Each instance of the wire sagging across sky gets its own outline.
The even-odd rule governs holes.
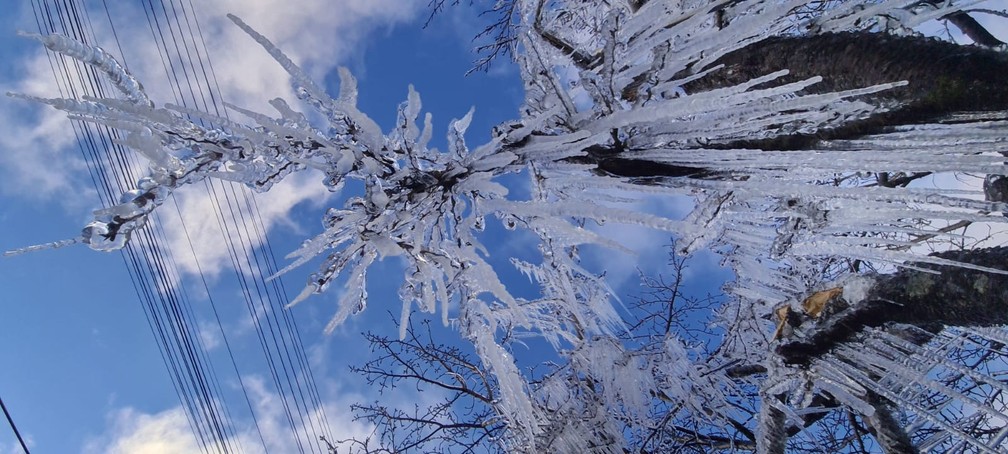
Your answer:
[[[262,449],[269,451],[243,376],[250,370],[238,362],[221,322],[216,303],[195,253],[191,251],[199,273],[199,282],[209,301],[214,320],[201,320],[195,312],[174,253],[168,246],[164,229],[156,222],[142,229],[122,254],[140,302],[192,430],[204,452],[234,453],[245,452],[235,419],[242,406],[246,407]],[[205,186],[233,268],[275,389],[280,398],[293,443],[299,452],[325,452],[317,441],[322,436],[332,437],[322,403],[294,318],[282,308],[288,299],[281,280],[264,280],[278,270],[256,201],[243,186],[211,181]],[[157,47],[167,83],[178,105],[217,113],[220,117],[227,117],[194,5],[188,0],[140,0],[152,39]],[[143,163],[116,141],[123,139],[105,126],[75,120],[72,124],[94,184],[104,206],[112,206],[142,175]],[[119,50],[118,59],[128,67],[117,30],[116,18],[122,17],[104,1],[92,12],[80,0],[32,0],[39,34],[57,33],[90,45],[101,45]],[[110,87],[94,68],[58,54],[49,53],[49,59],[61,96],[106,98]],[[202,321],[217,327],[245,402],[236,406],[222,389],[221,378],[198,328]],[[100,12],[107,18],[115,44],[97,42],[90,14]],[[181,221],[190,248],[189,228]]]

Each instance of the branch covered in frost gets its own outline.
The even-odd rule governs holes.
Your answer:
[[[863,295],[859,295],[850,308],[824,320],[805,332],[802,339],[786,342],[776,347],[776,352],[786,363],[794,365],[807,365],[841,343],[847,342],[867,327],[876,327],[892,323],[914,324],[931,330],[939,330],[944,326],[998,326],[1008,324],[1008,272],[995,273],[946,264],[940,265],[922,263],[894,274],[875,277],[871,285]],[[993,249],[938,253],[934,257],[979,267],[1003,269],[1008,261],[1008,247],[998,247]]]
[[[539,189],[531,200],[508,200],[508,189],[494,179],[527,167],[538,181],[563,182],[564,172],[555,172],[548,159],[541,166],[499,146],[504,137],[471,150],[463,138],[474,112],[450,122],[445,152],[428,147],[432,125],[428,114],[420,126],[421,98],[411,87],[394,126],[388,134],[356,107],[356,82],[347,70],[342,70],[339,98],[331,98],[267,39],[232,15],[231,19],[266,49],[291,76],[301,99],[324,116],[324,125],[309,124],[305,115],[279,99],[270,102],[277,111],[276,117],[228,105],[247,119],[241,122],[171,105],[159,109],[144,103],[102,99],[44,101],[83,120],[98,122],[128,133],[123,143],[149,159],[148,175],[115,206],[100,211],[84,233],[84,241],[99,250],[119,249],[176,188],[211,178],[235,181],[263,192],[291,172],[312,168],[324,171],[326,187],[338,192],[348,178],[363,182],[364,197],[350,197],[341,208],[329,208],[323,220],[323,230],[287,257],[293,260],[280,274],[323,254],[323,263],[291,305],[326,289],[342,275],[347,289],[325,330],[330,331],[367,305],[367,270],[379,259],[398,256],[407,270],[399,293],[402,304],[400,336],[405,337],[412,309],[440,314],[443,324],[449,324],[449,307],[456,304],[461,308],[457,326],[475,346],[485,368],[494,376],[501,393],[492,402],[515,440],[535,440],[543,430],[538,421],[542,414],[512,357],[502,345],[501,336],[518,331],[546,336],[554,345],[603,338],[617,331],[621,323],[612,305],[612,292],[602,280],[579,266],[574,249],[589,242],[626,251],[619,243],[583,228],[584,220],[632,223],[670,230],[677,224],[664,218],[611,207],[606,197],[583,201],[583,179]],[[493,215],[509,229],[522,228],[538,235],[544,243],[542,263],[515,263],[544,286],[541,298],[529,301],[514,297],[485,258],[489,256],[478,235]],[[91,64],[115,66],[77,51],[67,54]],[[637,395],[610,386],[617,400],[626,401]],[[562,310],[540,311],[550,305]]]
[[[115,88],[131,102],[140,105],[153,106],[139,81],[134,78],[113,56],[99,46],[90,46],[63,36],[55,34],[44,36],[32,34],[22,34],[40,41],[48,49],[54,52],[60,53],[90,65],[103,72]]]

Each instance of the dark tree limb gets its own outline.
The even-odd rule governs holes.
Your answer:
[[[921,178],[927,177],[933,173],[931,172],[916,172],[906,175],[907,174],[893,177],[887,172],[880,172],[877,177],[877,181],[880,186],[891,188],[901,187],[905,187],[910,183]]]
[[[701,167],[688,166],[669,164],[647,160],[627,158],[624,153],[628,151],[623,143],[614,139],[612,143],[592,145],[584,150],[585,156],[569,159],[570,162],[597,165],[598,171],[604,174],[618,177],[637,178],[663,178],[684,177],[701,178],[710,176],[717,173]],[[519,142],[514,146],[520,146],[525,142]]]
[[[781,344],[775,349],[786,364],[805,366],[840,343],[849,341],[866,327],[875,327],[890,323],[900,323],[914,325],[935,333],[943,326],[995,326],[1008,324],[1008,274],[998,274],[959,267],[916,263],[916,267],[939,272],[940,274],[908,269],[889,275],[879,276],[863,301],[814,327],[804,339]],[[1008,268],[1008,246],[970,251],[954,251],[932,255],[963,263],[998,269]]]
[[[788,419],[785,414],[770,402],[763,402],[760,408],[760,439],[758,445],[760,451],[767,454],[784,454],[786,450],[788,435],[786,424]],[[770,399],[776,399],[776,397],[767,397]]]
[[[730,378],[741,378],[758,374],[764,374],[768,371],[765,366],[758,364],[743,364],[725,369],[725,375]]]
[[[994,36],[983,26],[970,15],[965,12],[956,12],[943,17],[962,31],[963,33],[977,44],[990,47],[996,47],[1006,44]]]
[[[906,80],[910,84],[868,96],[867,101],[895,107],[890,111],[815,134],[796,134],[761,140],[738,141],[720,145],[727,148],[806,149],[823,140],[848,139],[881,132],[890,126],[933,121],[954,112],[1008,110],[1008,84],[1004,84],[1004,74],[1008,73],[1008,56],[993,50],[918,37],[906,37],[877,33],[832,33],[820,35],[771,37],[728,54],[711,65],[725,64],[725,68],[685,85],[686,92],[695,92],[736,85],[778,70],[787,69],[790,73],[773,84],[788,83],[822,75],[823,81],[806,89],[808,93],[822,93],[860,88],[878,84]]]
[[[890,403],[886,400],[874,393],[869,393],[868,402],[875,411],[873,415],[864,417],[871,427],[873,434],[885,453],[890,454],[919,454],[919,449],[913,445],[908,434],[898,420],[894,417]]]

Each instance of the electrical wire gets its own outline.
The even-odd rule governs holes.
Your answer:
[[[228,421],[221,413],[214,391],[219,395],[219,386],[210,367],[208,375],[203,359],[207,356],[198,336],[194,336],[191,309],[182,296],[174,292],[175,286],[168,273],[162,248],[156,247],[160,243],[148,229],[142,229],[135,242],[146,243],[155,247],[135,247],[135,243],[124,249],[123,256],[127,263],[131,263],[130,274],[138,295],[145,299],[144,309],[157,340],[177,391],[184,406],[191,426],[204,449],[212,445],[223,447],[223,452],[238,452],[227,445],[236,439]],[[131,170],[138,167],[130,164],[129,159],[122,149],[111,143],[114,132],[92,125],[73,122],[74,130],[85,156],[90,162],[89,170],[105,206],[116,202],[114,194],[121,194],[136,178]],[[89,18],[82,20],[82,9],[73,1],[32,3],[40,33],[60,32],[81,42],[94,41],[87,34]],[[84,95],[105,97],[101,79],[93,68],[62,56],[50,57],[52,68],[60,87],[61,95],[73,97]],[[120,178],[110,177],[109,169]]]
[[[318,443],[303,443],[332,433],[293,315],[282,307],[289,298],[280,279],[267,283],[264,278],[277,272],[276,262],[257,203],[244,186],[208,181],[206,185],[246,305],[292,434],[300,452],[321,452]],[[122,254],[151,330],[191,427],[204,452],[242,452],[215,370],[206,348],[197,332],[196,318],[172,253],[166,249],[164,231],[155,222],[139,231]],[[206,41],[191,0],[176,4],[176,0],[142,1],[144,11],[174,98],[181,105],[214,112],[226,118],[217,77],[207,51]],[[140,168],[134,157],[115,142],[116,130],[74,121],[72,127],[87,161],[93,183],[106,206],[117,203],[117,196],[132,187],[137,178],[133,171]],[[84,43],[95,42],[88,12],[75,0],[32,0],[40,33],[61,33]],[[101,77],[94,68],[60,55],[48,55],[61,96],[75,98],[85,95],[101,98],[106,96]],[[210,306],[264,450],[267,446],[233,351],[223,329],[214,299],[210,296]],[[124,52],[106,0],[102,3],[121,57]],[[211,293],[197,258],[196,265],[205,291]],[[187,227],[181,223],[191,250],[193,245]],[[176,212],[182,213],[175,200]]]
[[[25,441],[19,431],[11,415],[3,401],[2,397],[0,397],[0,408],[3,412],[20,445],[23,450],[25,454],[29,454],[29,450]]]
[[[281,309],[287,298],[280,279],[267,284],[262,278],[275,272],[276,267],[269,241],[255,200],[244,187],[228,183],[210,184],[211,199],[219,209],[224,205],[228,206],[227,210],[218,210],[223,216],[218,220],[232,251],[241,250],[244,254],[231,254],[231,258],[248,301],[259,301],[260,307],[250,309],[250,314],[256,321],[256,327],[267,326],[272,334],[260,336],[271,370],[290,422],[295,427],[288,402],[291,395],[296,393],[293,402],[301,427],[318,437],[320,429],[328,435],[328,424],[324,412],[320,413],[321,422],[309,417],[306,425],[304,417],[314,409],[322,409],[322,404],[294,321],[289,312]],[[215,91],[207,75],[212,75],[216,86],[216,77],[209,59],[204,63],[205,41],[196,15],[187,11],[183,2],[180,6],[173,0],[167,3],[161,0],[162,10],[166,15],[170,9],[175,21],[166,21],[180,62],[189,61],[191,71],[187,71],[185,64],[179,65],[185,79],[202,74],[202,81],[197,80],[197,86],[201,85],[199,101],[193,97],[197,108],[207,111],[213,110],[218,115],[227,117],[227,112],[213,95]],[[202,53],[194,37],[193,22],[204,48]],[[283,325],[275,319],[276,312],[283,315]],[[247,275],[243,270],[251,270],[252,282],[248,282]],[[262,246],[255,248],[254,239],[261,239]],[[220,204],[222,189],[226,204]],[[195,70],[194,61],[199,62],[200,71]],[[170,28],[173,23],[179,28],[176,32]],[[244,229],[229,229],[228,226],[240,226]],[[205,93],[209,93],[211,102],[207,103]],[[181,28],[184,21],[189,33]],[[183,56],[179,43],[186,48]],[[250,224],[256,232],[248,231]],[[275,360],[273,354],[280,355]]]

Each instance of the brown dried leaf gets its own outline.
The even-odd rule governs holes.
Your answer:
[[[829,303],[829,302],[837,297],[841,296],[843,291],[842,286],[814,293],[803,301],[801,306],[803,311],[812,318],[818,318]]]

